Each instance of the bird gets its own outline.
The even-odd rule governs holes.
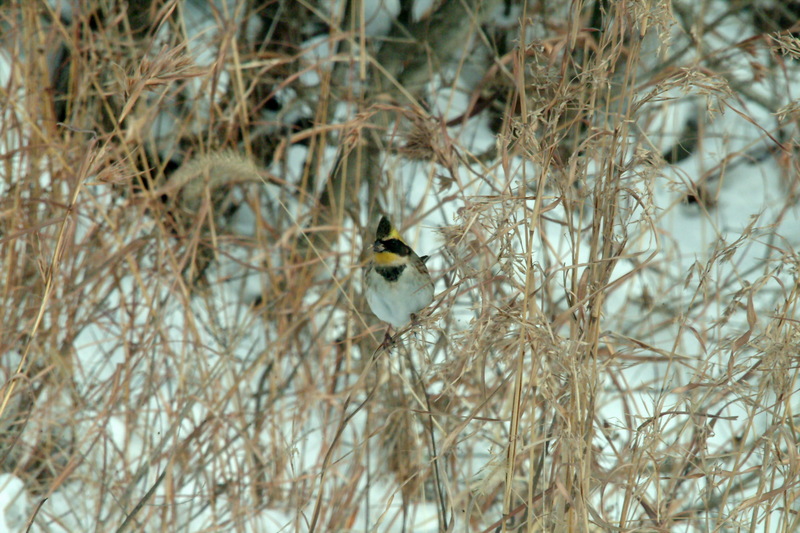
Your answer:
[[[366,299],[371,310],[380,319],[398,329],[416,318],[416,314],[433,302],[434,285],[425,263],[429,256],[420,257],[411,249],[388,219],[383,215],[377,227],[375,240],[371,248],[371,256],[364,273],[366,289]]]

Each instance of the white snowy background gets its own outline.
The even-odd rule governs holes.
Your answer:
[[[570,529],[567,514],[593,508],[573,530],[719,530],[792,531],[797,522],[797,364],[800,348],[798,301],[800,218],[794,115],[796,60],[777,51],[746,10],[736,13],[733,2],[626,2],[674,21],[629,34],[642,48],[628,89],[633,99],[608,103],[586,127],[587,143],[553,169],[497,133],[489,109],[447,128],[444,124],[470,110],[488,68],[513,69],[492,56],[475,30],[449,63],[436,67],[418,94],[445,155],[418,158],[403,153],[402,110],[384,132],[387,148],[375,172],[379,209],[362,185],[354,212],[338,219],[337,240],[316,257],[320,265],[299,295],[288,270],[290,243],[304,240],[315,204],[355,132],[361,110],[340,86],[321,114],[319,89],[338,73],[351,95],[366,91],[358,49],[333,46],[359,39],[322,23],[357,5],[371,53],[384,46],[400,1],[308,2],[318,22],[298,49],[246,59],[234,53],[269,31],[259,14],[234,1],[178,3],[182,24],[164,24],[152,32],[151,55],[183,45],[191,74],[138,93],[127,68],[107,57],[108,92],[133,99],[128,127],[160,164],[188,162],[186,138],[204,139],[212,123],[252,113],[252,139],[293,139],[291,125],[306,119],[309,130],[330,127],[327,145],[285,140],[272,159],[255,162],[251,182],[232,188],[226,213],[205,218],[217,233],[200,282],[186,275],[184,257],[146,191],[123,194],[114,174],[90,162],[104,142],[125,143],[126,133],[100,139],[69,120],[55,128],[44,111],[25,105],[39,88],[18,83],[34,49],[20,42],[42,36],[13,30],[23,17],[35,17],[54,33],[87,16],[87,4],[51,1],[47,8],[1,7],[0,92],[2,211],[11,212],[19,183],[36,176],[37,201],[50,197],[62,208],[76,194],[63,251],[56,249],[63,223],[29,220],[3,225],[3,258],[27,256],[41,280],[58,261],[58,282],[13,301],[9,260],[2,267],[5,314],[37,318],[0,323],[3,470],[0,474],[0,531],[164,531],[480,531],[500,525],[503,512],[530,500],[540,506],[511,514],[531,530]],[[362,251],[381,211],[391,216],[415,251],[429,255],[439,297],[428,315],[387,351],[376,348],[385,331],[360,303]],[[599,311],[574,304],[593,290],[580,280],[591,258],[588,228],[604,173],[597,150],[617,153],[622,183],[614,241],[624,244]],[[483,27],[525,28],[531,63],[525,74],[558,72],[570,18],[569,6],[544,14],[540,2],[494,2]],[[271,86],[279,109],[229,109],[248,86],[241,75],[269,75],[288,56],[297,75]],[[518,429],[510,507],[505,502],[514,386],[520,379],[523,428]],[[583,428],[557,424],[582,397],[590,404],[591,449],[579,451]],[[593,457],[580,505],[564,467],[570,446],[578,458]],[[83,140],[84,154],[42,150],[40,129]],[[600,319],[594,359],[587,359],[579,322],[594,311]],[[239,168],[256,157],[246,138],[227,155],[213,169]],[[602,139],[616,127],[613,116],[633,117],[615,145]],[[439,3],[414,1],[411,20],[428,18]],[[543,135],[532,94],[530,128],[516,137]],[[673,163],[660,158],[680,142],[694,147]],[[85,158],[89,168],[80,179],[64,179],[61,167],[79,168]],[[277,2],[278,15],[306,3]],[[411,464],[404,479],[396,462]],[[593,390],[571,388],[590,381]]]

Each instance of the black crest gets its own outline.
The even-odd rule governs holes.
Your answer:
[[[386,238],[391,232],[392,226],[389,220],[384,216],[380,220],[376,233],[376,240],[382,240]]]

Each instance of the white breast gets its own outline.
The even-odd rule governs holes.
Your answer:
[[[367,301],[374,314],[379,318],[398,329],[410,321],[410,314],[418,312],[430,304],[433,299],[434,287],[427,277],[413,275],[415,283],[406,283],[407,273],[400,282],[389,282],[380,276],[375,276],[374,289],[367,292]]]

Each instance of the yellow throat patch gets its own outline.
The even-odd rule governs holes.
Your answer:
[[[382,267],[391,266],[397,266],[401,264],[405,264],[408,259],[392,252],[385,251],[383,252],[379,252],[374,255],[375,264]]]

